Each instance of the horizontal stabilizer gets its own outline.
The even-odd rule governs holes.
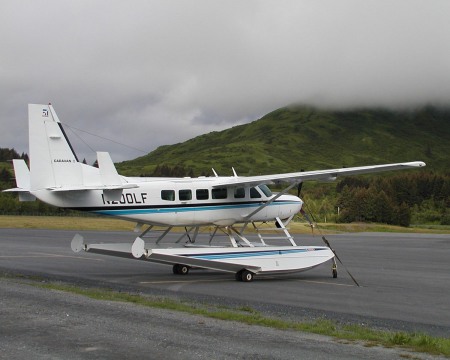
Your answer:
[[[30,172],[27,166],[27,165],[23,159],[14,159],[13,161],[14,173],[15,171],[16,184],[18,188],[29,191],[30,189]]]
[[[16,183],[17,187],[16,188],[4,190],[4,192],[17,192],[19,195],[19,201],[23,202],[28,201],[35,201],[36,197],[30,193],[30,172],[24,160],[22,159],[13,159],[13,164],[15,175]]]
[[[136,188],[140,187],[136,184],[127,183],[119,186],[111,186],[95,185],[73,186],[67,186],[55,187],[47,188],[47,190],[55,191],[56,192],[77,191],[98,190],[108,191],[109,190],[120,190]]]
[[[1,191],[4,192],[14,192],[18,193],[20,202],[28,202],[35,201],[36,199],[36,197],[29,192],[29,191],[18,188],[11,188],[13,189],[8,189]]]
[[[101,184],[92,185],[88,182],[82,185],[64,185],[56,187],[46,188],[49,190],[57,192],[74,191],[103,190],[105,201],[115,201],[120,200],[123,190],[128,189],[137,188],[138,184],[127,183],[122,181],[113,163],[109,153],[105,152],[97,152],[98,168]]]

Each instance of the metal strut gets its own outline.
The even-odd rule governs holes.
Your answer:
[[[154,232],[162,232],[162,234],[156,239],[155,243],[157,244],[170,232],[173,227],[174,226],[170,226],[163,230],[154,230]],[[138,236],[138,238],[144,238],[147,233],[154,228],[154,225],[150,225],[149,227]],[[142,224],[137,224],[137,225],[134,231],[137,232],[142,229]]]
[[[262,244],[266,246],[265,240],[267,239],[271,240],[280,239],[288,240],[292,246],[297,246],[292,235],[289,232],[286,226],[290,223],[294,215],[293,215],[284,222],[278,217],[274,218],[277,225],[279,226],[271,228],[266,228],[258,227],[252,220],[252,224]],[[282,236],[263,236],[262,231],[277,231],[279,232],[281,231],[285,234]]]

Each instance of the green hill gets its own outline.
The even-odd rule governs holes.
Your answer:
[[[182,143],[160,147],[147,155],[136,159],[118,164],[118,171],[125,175],[152,175],[157,165],[180,166],[192,170],[194,175],[211,174],[211,167],[215,168],[220,175],[232,175],[231,166],[241,175],[251,175],[349,166],[366,165],[389,162],[399,162],[421,160],[426,162],[429,170],[446,171],[450,164],[450,109],[441,109],[429,106],[409,111],[396,111],[384,109],[363,109],[344,111],[329,111],[303,106],[291,106],[276,110],[251,123],[234,127],[223,131],[205,134]]]

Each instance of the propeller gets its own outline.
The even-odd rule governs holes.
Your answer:
[[[303,185],[303,181],[301,181],[298,183],[297,190],[297,197],[300,197],[301,190]],[[304,172],[304,169],[300,169],[300,172]]]
[[[303,182],[299,182],[297,188],[297,197],[300,197],[301,189],[302,191]]]

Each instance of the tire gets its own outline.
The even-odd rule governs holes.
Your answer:
[[[173,273],[177,275],[180,274],[179,264],[174,264],[173,267]]]
[[[244,282],[249,282],[253,281],[254,274],[251,272],[247,270],[243,270],[241,274],[241,280]]]
[[[187,275],[189,272],[190,267],[186,265],[179,265],[179,274],[183,275]]]
[[[173,267],[173,273],[177,275],[186,275],[189,273],[190,267],[186,265],[180,264],[174,264]]]

